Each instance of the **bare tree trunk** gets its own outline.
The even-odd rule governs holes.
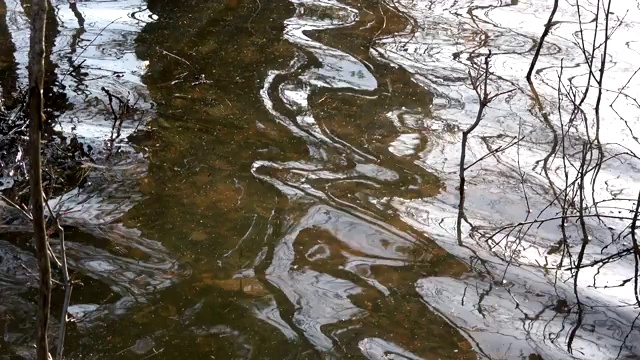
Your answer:
[[[45,225],[41,167],[41,131],[44,120],[43,109],[43,83],[44,79],[45,29],[47,6],[47,0],[32,0],[29,64],[28,68],[29,78],[30,156],[30,174],[31,208],[36,246],[36,253],[39,270],[39,294],[36,336],[37,360],[50,360],[47,335],[50,312],[49,311],[51,298],[51,268],[49,258]]]

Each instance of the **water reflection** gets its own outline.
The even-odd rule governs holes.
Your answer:
[[[292,320],[295,325],[300,328],[313,345],[322,351],[330,351],[333,347],[332,341],[322,333],[321,326],[366,316],[365,312],[351,303],[349,299],[352,295],[361,293],[362,289],[353,282],[313,270],[341,269],[351,272],[362,278],[388,295],[390,291],[371,277],[372,266],[405,266],[408,258],[405,252],[412,248],[412,243],[407,239],[342,212],[323,206],[310,208],[306,216],[299,221],[297,226],[285,234],[279,245],[274,250],[273,258],[269,267],[266,271],[266,278],[281,290],[297,308]],[[332,238],[342,241],[343,245],[335,243]],[[302,255],[305,259],[295,259]],[[309,261],[310,265],[302,266]],[[325,264],[315,266],[314,263]]]
[[[79,187],[49,200],[51,207],[63,214],[61,221],[66,230],[69,262],[75,283],[69,314],[73,323],[71,338],[95,334],[95,330],[114,320],[130,314],[131,310],[148,302],[151,295],[166,289],[188,273],[157,241],[147,239],[137,230],[117,223],[123,214],[141,198],[137,188],[137,181],[146,172],[146,160],[125,138],[143,125],[150,113],[151,104],[141,99],[147,96],[138,77],[143,69],[133,54],[133,40],[143,23],[128,16],[135,12],[141,18],[142,3],[101,2],[55,7],[48,23],[47,43],[50,50],[45,95],[51,118],[64,138],[79,138],[84,147],[83,180]],[[3,266],[1,286],[3,295],[3,355],[29,357],[33,349],[29,346],[33,332],[31,320],[35,310],[31,295],[36,285],[33,281],[37,273],[30,243],[29,226],[19,212],[3,204],[2,211],[3,225],[0,251]],[[4,51],[12,47],[3,47],[3,55],[15,56],[17,68],[1,67],[12,71],[18,86],[23,86],[26,80],[24,71],[27,57],[28,7],[10,1],[7,16],[9,38],[3,40],[16,44],[14,53]],[[135,94],[138,112],[131,118],[121,119],[120,140],[108,141],[113,127],[101,105],[107,100],[105,94],[99,90],[104,87],[121,94]],[[62,295],[55,289],[53,314],[58,313]],[[10,99],[12,89],[3,87],[3,97]],[[58,241],[54,235],[52,242],[54,252],[58,252]],[[52,334],[57,333],[57,324],[52,325]],[[72,345],[68,352],[75,351]]]
[[[335,135],[350,125],[336,127],[324,118],[340,108],[331,105],[323,115],[312,110],[318,99],[333,105],[336,99],[325,90],[339,89],[360,95],[364,106],[378,94],[378,80],[358,57],[318,41],[305,31],[360,25],[356,10],[337,3],[296,3],[294,17],[286,2],[263,5],[257,13],[243,12],[216,4],[200,4],[195,12],[203,15],[203,23],[221,25],[187,30],[192,34],[186,46],[170,29],[175,22],[188,21],[195,9],[179,9],[160,1],[149,8],[159,14],[158,22],[149,25],[139,49],[151,61],[146,80],[159,105],[162,118],[148,143],[160,145],[151,151],[152,167],[146,194],[151,197],[132,209],[127,218],[147,228],[146,233],[162,238],[191,263],[195,276],[183,284],[195,298],[206,298],[203,308],[225,301],[241,304],[247,308],[215,311],[224,319],[198,318],[198,337],[218,336],[222,325],[249,343],[237,348],[238,356],[248,356],[239,348],[250,349],[268,358],[276,358],[270,342],[294,341],[277,349],[295,353],[285,357],[345,356],[365,352],[374,359],[376,354],[409,353],[444,356],[458,350],[461,358],[472,356],[462,337],[422,306],[411,284],[417,273],[464,272],[465,266],[446,255],[418,235],[405,233],[386,223],[376,206],[369,208],[369,201],[383,194],[414,186],[413,192],[437,193],[438,183],[406,173],[368,151]],[[417,322],[428,321],[423,331],[439,337],[438,342],[416,343],[421,330],[407,331],[393,323],[394,314],[406,306],[419,315]],[[403,104],[400,96],[385,100],[376,110],[354,115],[353,126],[361,126],[389,103]],[[284,21],[285,44],[280,39],[281,33],[258,32],[271,22],[275,13]],[[398,89],[409,87],[414,95],[427,97],[402,74],[393,78]],[[211,82],[193,87],[188,79],[201,73]],[[194,53],[188,44],[214,43]],[[376,330],[383,323],[395,330],[385,333]],[[237,54],[233,61],[214,54]],[[237,24],[251,18],[251,29]],[[356,194],[363,200],[356,203],[346,197]],[[210,290],[222,297],[214,301],[207,294]],[[391,294],[402,293],[402,300],[391,300]],[[162,51],[152,48],[155,43],[163,43]],[[259,328],[246,328],[259,321]],[[379,199],[382,209],[388,199]],[[214,56],[197,56],[203,51]]]
[[[570,271],[555,271],[560,259],[557,223],[544,223],[525,237],[484,239],[481,232],[529,218],[529,209],[540,217],[558,214],[549,185],[564,178],[563,156],[549,156],[551,148],[559,149],[557,123],[541,121],[522,78],[547,5],[527,2],[431,1],[346,2],[326,1],[225,2],[149,0],[147,4],[127,0],[59,5],[54,57],[57,82],[68,98],[59,115],[59,128],[90,146],[85,185],[51,200],[51,205],[65,213],[70,261],[85,286],[75,292],[70,313],[77,322],[67,347],[70,357],[243,358],[279,359],[328,358],[567,358],[566,337],[577,322]],[[575,358],[610,358],[635,351],[622,345],[636,342],[638,333],[628,330],[637,312],[623,292],[592,288],[615,283],[632,268],[627,263],[600,269],[608,283],[584,283],[584,317],[573,346]],[[30,335],[27,324],[34,308],[26,295],[33,285],[27,225],[7,209],[0,246],[0,278],[2,309],[18,320],[4,320],[5,336],[0,345],[22,355]],[[470,62],[492,49],[491,92],[516,89],[492,103],[467,146],[469,164],[486,155],[486,160],[468,168],[463,246],[458,246],[456,233],[460,132],[474,121],[478,107],[476,93],[468,87]],[[537,77],[548,87],[557,83],[557,58],[575,64],[575,79],[583,56],[571,51],[573,24],[562,19],[566,31],[554,33],[545,47]],[[622,161],[601,166],[609,190],[627,198],[636,181],[637,163]],[[21,82],[26,33],[8,19],[10,38],[0,29],[0,41],[11,38],[18,49],[12,61]],[[115,122],[107,102],[112,95],[137,105]],[[603,130],[603,142],[621,142],[633,152],[628,131]],[[554,87],[539,90],[544,107],[556,107]],[[594,239],[611,237],[606,230],[591,224]],[[585,135],[575,131],[564,145],[575,146]],[[630,66],[619,60],[613,70],[628,75]],[[595,240],[586,261],[598,257]],[[566,6],[559,11],[566,19],[574,15]],[[577,233],[576,224],[567,224],[568,232]]]
[[[13,98],[17,90],[17,78],[15,58],[14,54],[15,50],[15,46],[12,40],[8,24],[10,19],[5,1],[0,1],[0,46],[3,50],[0,56],[0,97],[4,103],[1,106],[3,110],[6,105],[12,106]]]
[[[420,4],[399,1],[390,3],[417,20],[407,33],[379,39],[375,54],[415,73],[415,80],[434,93],[434,116],[437,121],[465,128],[473,123],[478,107],[477,95],[468,86],[466,73],[474,58],[492,52],[490,90],[493,94],[512,89],[516,91],[491,103],[467,150],[468,165],[481,158],[486,159],[468,169],[465,213],[467,221],[463,228],[465,247],[456,246],[455,223],[458,201],[456,185],[460,150],[459,137],[437,128],[429,139],[439,144],[420,153],[420,163],[443,178],[448,190],[436,198],[415,200],[396,198],[392,203],[407,222],[422,230],[453,254],[467,259],[480,276],[474,281],[439,278],[421,279],[417,288],[427,301],[474,339],[479,351],[489,357],[507,356],[515,358],[538,352],[543,358],[594,357],[613,358],[634,352],[624,343],[638,335],[633,326],[637,312],[628,291],[618,288],[623,274],[633,273],[632,266],[624,261],[607,268],[581,270],[579,289],[581,301],[576,303],[576,289],[564,285],[575,273],[556,269],[565,256],[559,245],[559,222],[527,223],[563,214],[557,194],[565,191],[567,164],[580,162],[575,152],[594,129],[567,134],[560,147],[558,135],[572,112],[558,96],[558,88],[570,83],[576,84],[589,77],[583,58],[572,39],[579,38],[578,24],[568,19],[577,19],[576,8],[568,3],[560,7],[558,21],[545,45],[536,80],[545,84],[537,91],[543,106],[537,106],[523,78],[531,55],[531,45],[537,42],[536,27],[551,10],[544,5],[518,2],[492,4],[469,1],[424,2]],[[615,165],[605,163],[593,184],[624,182],[628,200],[634,198],[636,160],[633,155],[624,155]],[[587,221],[590,244],[584,256],[595,262],[602,248],[626,226],[626,222],[612,219],[602,223]],[[627,81],[636,69],[623,61],[636,51],[624,46],[626,34],[611,43],[611,82]],[[602,131],[604,153],[618,157],[617,144],[637,148],[629,139],[628,129]],[[629,208],[618,192],[611,201],[607,186],[593,185],[595,203],[614,201],[623,208]],[[565,228],[569,247],[579,248],[581,228],[568,221]],[[506,236],[487,237],[506,223],[525,224]],[[584,18],[583,26],[591,32],[596,24]],[[550,109],[559,109],[561,118],[549,115]],[[616,117],[612,110],[602,110],[602,116]],[[459,306],[451,310],[452,299],[459,300]],[[398,149],[398,157],[412,154]],[[617,128],[627,125],[612,120]],[[593,106],[594,96],[584,107]],[[568,343],[574,352],[568,355]],[[561,57],[566,67],[560,69]]]

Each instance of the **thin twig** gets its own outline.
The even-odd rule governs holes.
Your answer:
[[[253,13],[251,17],[247,23],[248,29],[253,33],[251,34],[255,34],[252,27],[252,22],[257,15],[260,11],[262,7],[260,0],[256,0],[258,6],[257,10]]]
[[[64,344],[66,332],[67,314],[70,303],[71,296],[72,290],[72,285],[68,283],[65,286],[65,294],[63,306],[61,314],[60,323],[60,327],[57,348],[57,355],[56,360],[62,360],[63,358]]]
[[[105,30],[114,23],[122,17],[119,17],[113,20],[101,29],[95,37],[90,41],[88,45],[84,47],[82,51],[76,56],[76,58],[71,61],[71,63],[75,63],[78,59],[79,57],[83,55],[86,50],[91,46],[104,31]],[[65,74],[60,81],[61,84],[66,78],[69,75],[77,69],[75,67],[73,68],[67,72]]]
[[[164,54],[174,58],[188,65],[193,71],[197,73],[197,71],[188,61],[181,57],[162,49],[158,48],[157,49],[157,50]]]
[[[469,69],[469,75],[472,86],[478,97],[479,105],[474,123],[462,132],[461,151],[459,169],[459,200],[457,222],[456,228],[458,245],[462,247],[462,221],[465,217],[464,211],[465,201],[465,187],[466,185],[465,170],[466,147],[469,135],[479,124],[484,114],[484,111],[489,102],[488,87],[489,68],[491,52],[490,49],[485,57],[484,66],[484,72],[478,71],[475,78]],[[483,90],[479,89],[481,82],[483,85]]]
[[[639,286],[639,282],[640,252],[640,248],[638,247],[638,243],[636,235],[638,218],[640,213],[640,191],[636,203],[635,212],[633,218],[630,229],[630,234],[631,236],[634,254],[634,268],[635,272],[634,281],[634,294],[636,301],[637,305],[640,306]]]
[[[3,195],[0,194],[0,198],[6,202],[12,207],[18,210],[19,211],[30,221],[32,220],[31,214],[30,214],[19,206]]]

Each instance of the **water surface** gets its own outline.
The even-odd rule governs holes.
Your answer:
[[[583,310],[578,311],[570,270],[555,271],[560,255],[552,250],[560,237],[557,223],[547,223],[518,238],[501,241],[481,238],[478,231],[559,214],[554,198],[564,179],[563,163],[587,135],[578,126],[567,137],[566,152],[556,153],[560,116],[543,117],[524,76],[551,5],[525,1],[213,1],[125,0],[79,2],[80,18],[60,1],[52,53],[59,104],[55,109],[59,131],[76,134],[92,153],[85,184],[50,201],[63,209],[72,271],[83,284],[74,288],[66,353],[69,358],[313,359],[317,358],[422,359],[522,358],[531,359],[637,357],[633,290],[612,286],[633,274],[633,262],[621,260],[594,277],[595,269],[585,269],[579,283]],[[0,347],[20,357],[28,353],[32,328],[35,260],[30,252],[28,226],[9,216],[0,241],[0,322],[5,332]],[[636,50],[633,36],[636,7],[614,10],[627,16],[611,42],[611,58],[600,139],[607,154],[640,151],[631,114],[638,114],[631,97],[616,93],[633,94]],[[575,49],[575,9],[564,3],[535,73],[536,90],[548,112],[567,114],[556,94],[562,58],[562,79],[584,80],[584,56]],[[456,233],[461,132],[475,121],[479,100],[470,85],[469,69],[491,49],[491,91],[514,90],[492,102],[467,145],[467,165],[518,138],[521,142],[467,169],[465,220],[460,240]],[[615,196],[615,207],[629,211],[639,185],[637,156],[625,155],[603,165],[592,201]],[[3,94],[24,83],[26,56],[25,12],[18,1],[6,0],[6,28],[0,25],[0,46],[15,44],[15,56],[0,55],[0,72],[16,73],[14,81],[2,86]],[[590,242],[586,258],[595,260],[627,245],[618,242],[601,255],[599,250],[628,223],[614,220],[604,224],[589,220]],[[114,127],[103,88],[135,105]],[[580,228],[572,222],[568,231],[573,249],[580,247]],[[62,293],[57,290],[54,311],[58,319]],[[579,315],[583,324],[573,333]]]

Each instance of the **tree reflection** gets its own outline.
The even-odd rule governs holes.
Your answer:
[[[12,108],[14,105],[14,97],[18,89],[17,84],[18,79],[17,72],[17,65],[15,61],[15,48],[8,25],[8,14],[5,0],[0,0],[0,49],[2,49],[0,52],[0,112],[2,109],[3,101],[5,106]]]

